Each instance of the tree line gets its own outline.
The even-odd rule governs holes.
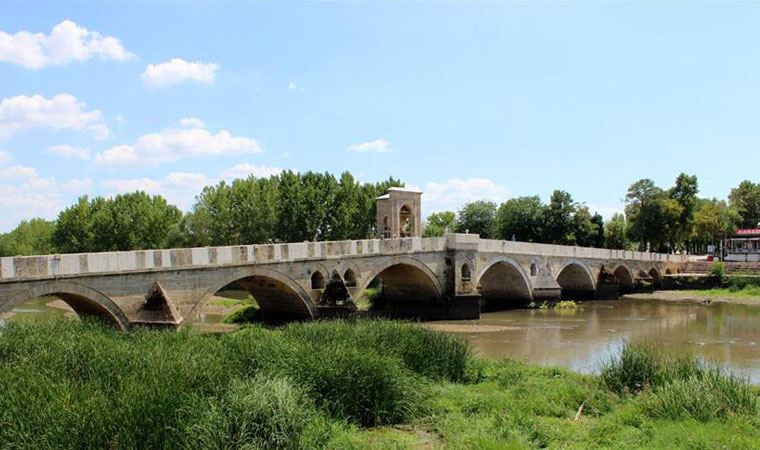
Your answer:
[[[336,177],[328,173],[286,171],[267,178],[251,177],[204,187],[190,210],[185,213],[162,197],[138,191],[108,198],[84,196],[62,211],[54,221],[35,219],[21,222],[13,231],[0,235],[0,256],[130,250],[138,249],[357,239],[375,236],[375,198],[391,187],[404,185],[393,177],[378,183],[360,183],[347,171]],[[744,181],[730,191],[728,201],[711,198],[700,198],[696,176],[681,173],[670,188],[660,188],[650,179],[638,180],[629,187],[625,197],[625,210],[606,221],[582,203],[576,202],[568,192],[556,189],[545,204],[538,196],[515,197],[500,204],[484,200],[467,203],[458,212],[446,211],[429,214],[424,227],[423,236],[440,236],[448,232],[471,232],[488,238],[617,249],[704,252],[707,245],[735,232],[736,228],[755,228],[760,220],[760,183]]]
[[[440,236],[449,231],[476,233],[487,238],[616,249],[645,250],[664,252],[677,252],[704,253],[708,244],[716,244],[725,236],[733,234],[737,228],[760,228],[760,183],[744,181],[730,191],[727,201],[714,198],[699,198],[697,176],[681,173],[668,189],[658,187],[651,179],[642,179],[633,183],[626,192],[624,212],[618,213],[605,223],[598,213],[592,214],[586,205],[574,201],[569,193],[558,189],[553,192],[547,204],[537,196],[515,197],[500,204],[483,200],[467,203],[458,212],[444,211],[428,215],[424,236]]]
[[[328,240],[363,239],[374,235],[375,199],[390,187],[403,187],[403,183],[393,178],[377,183],[360,183],[347,171],[338,178],[328,173],[286,171],[268,178],[251,177],[204,187],[190,211],[184,213],[161,196],[152,196],[140,191],[115,196],[111,198],[82,196],[74,204],[61,211],[55,221],[34,219],[20,223],[13,231],[0,236],[0,256],[133,250],[138,249],[229,245]]]

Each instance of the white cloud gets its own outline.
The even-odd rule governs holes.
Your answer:
[[[102,113],[98,110],[87,111],[85,103],[78,100],[72,95],[64,93],[50,98],[46,98],[40,95],[29,96],[23,95],[5,98],[0,103],[0,138],[6,138],[17,132],[32,128],[43,128],[56,130],[69,129],[79,130],[87,129],[93,132],[96,138],[101,139],[107,138],[109,134],[109,129],[103,122]]]
[[[63,195],[80,195],[88,193],[92,187],[92,181],[87,178],[81,179],[73,179],[63,182],[59,182],[53,178],[45,178],[40,176],[36,168],[27,166],[12,166],[10,167],[0,167],[0,198],[2,198],[2,209],[3,213],[0,217],[0,232],[8,231],[16,226],[20,221],[38,217],[53,220],[65,205]]]
[[[67,145],[55,145],[47,148],[47,152],[53,154],[61,156],[68,158],[72,158],[79,159],[85,161],[91,159],[91,153],[89,149],[82,147]]]
[[[246,178],[251,175],[252,175],[258,178],[267,178],[280,173],[284,170],[276,167],[262,166],[257,166],[247,163],[240,163],[222,172],[222,178],[226,180],[230,180]]]
[[[216,72],[219,67],[216,63],[189,62],[179,58],[174,58],[169,61],[158,64],[151,64],[147,66],[141,77],[146,86],[153,89],[161,89],[190,80],[209,84],[214,81]]]
[[[290,81],[288,84],[288,88],[290,91],[294,91],[298,89],[298,85],[293,81]]]
[[[30,69],[39,69],[51,65],[62,65],[75,61],[82,62],[98,56],[101,60],[110,60],[123,61],[135,58],[134,54],[128,52],[117,38],[110,36],[104,36],[95,31],[91,31],[69,20],[64,20],[58,24],[54,26],[49,35],[41,33],[32,33],[28,31],[20,31],[12,35],[5,32],[0,31],[0,61],[17,64]]]
[[[239,137],[233,136],[225,129],[213,134],[206,128],[168,128],[156,133],[152,133],[140,136],[133,145],[117,145],[95,156],[99,164],[111,166],[146,165],[155,165],[170,162],[189,157],[232,155],[251,153],[258,153],[262,151],[255,139],[247,137]]]
[[[195,197],[204,186],[210,185],[216,182],[205,175],[206,174],[182,172],[173,172],[162,179],[158,180],[148,178],[126,179],[109,179],[102,182],[103,187],[117,193],[133,192],[137,190],[144,191],[152,195],[161,195],[171,203],[176,205],[182,209],[188,209],[192,204]]]
[[[482,178],[471,178],[466,180],[458,179],[449,179],[444,182],[428,182],[424,190],[423,201],[426,210],[430,212],[445,210],[451,210],[456,211],[463,205],[468,202],[479,200],[489,200],[498,203],[505,201],[507,196],[507,190],[503,187],[498,185],[490,179]]]
[[[12,158],[13,157],[9,153],[2,150],[0,150],[0,164],[3,164],[9,162]]]
[[[349,146],[349,150],[358,153],[382,153],[389,152],[393,149],[390,144],[387,140],[381,138],[372,141],[356,144]]]
[[[200,119],[193,117],[187,117],[189,118],[184,118],[180,120],[180,124],[182,127],[197,128],[203,128],[203,129],[207,128],[206,124]]]
[[[15,165],[17,166],[4,167],[0,167],[0,180],[28,180],[32,182],[39,180],[37,171],[34,167]]]

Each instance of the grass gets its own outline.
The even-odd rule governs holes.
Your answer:
[[[227,335],[202,335],[188,328],[177,333],[141,330],[124,334],[87,322],[9,323],[0,330],[0,448],[357,448],[655,448],[757,448],[760,444],[759,389],[743,380],[688,357],[665,355],[650,347],[626,347],[619,358],[609,360],[598,375],[582,375],[561,369],[532,366],[508,359],[495,360],[473,357],[462,338],[425,329],[410,323],[360,320],[296,324],[274,329],[250,325]],[[580,420],[573,420],[581,404],[586,405]]]
[[[723,287],[706,290],[700,290],[694,291],[697,295],[707,296],[733,298],[756,298],[760,299],[760,277],[748,276],[730,276],[724,279]]]

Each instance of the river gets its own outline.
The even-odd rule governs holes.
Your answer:
[[[714,302],[708,305],[690,302],[624,299],[626,300],[581,302],[577,309],[513,310],[481,314],[481,319],[476,321],[436,322],[431,326],[435,329],[445,329],[447,325],[455,327],[469,340],[476,354],[494,357],[508,356],[532,363],[561,366],[587,373],[596,371],[601,363],[619,352],[625,342],[653,344],[666,350],[683,354],[688,353],[717,363],[736,373],[749,377],[753,383],[760,384],[760,306]]]

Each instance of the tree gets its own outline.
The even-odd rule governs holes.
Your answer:
[[[596,248],[605,248],[605,224],[603,218],[600,214],[596,213],[591,217],[591,221],[596,225],[596,232],[593,237],[592,242],[592,246]]]
[[[431,237],[444,236],[447,232],[451,232],[456,229],[456,213],[449,211],[443,211],[441,212],[433,213],[429,215],[426,221],[423,232],[423,237]]]
[[[600,225],[594,220],[595,216],[592,216],[588,208],[584,205],[576,205],[574,213],[572,217],[572,233],[575,246],[593,247],[597,243]],[[602,224],[602,231],[603,229],[603,222]]]
[[[152,196],[139,191],[133,193],[118,195],[110,199],[100,197],[90,200],[85,196],[80,198],[76,204],[59,213],[52,239],[55,246],[62,252],[78,252],[109,251],[160,248],[166,245],[170,230],[182,217],[181,211],[175,206],[168,204],[164,197]]]
[[[667,251],[666,243],[674,247],[678,240],[680,230],[679,223],[683,213],[683,207],[674,198],[669,198],[663,190],[659,188],[649,179],[642,179],[632,184],[629,188],[626,198],[626,206],[625,211],[628,222],[628,232],[631,239],[637,242],[640,250],[646,249],[649,243],[651,251]]]
[[[0,256],[22,256],[48,254],[54,253],[52,238],[55,228],[55,222],[48,221],[40,218],[36,218],[28,221],[22,221],[15,229],[10,232],[0,235]]]
[[[695,207],[697,202],[698,184],[696,175],[691,176],[681,172],[676,179],[675,184],[668,192],[668,197],[676,201],[680,208],[680,215],[674,227],[674,243],[677,245],[682,245],[689,239],[692,234]]]
[[[460,210],[458,214],[457,229],[458,232],[467,232],[477,234],[482,238],[488,239],[492,237],[495,223],[496,205],[494,202],[483,200],[466,203]]]
[[[760,224],[760,183],[756,183],[746,180],[740,183],[738,187],[732,189],[729,195],[729,204],[731,208],[735,209],[741,218],[741,223],[738,225],[742,228],[757,228]]]
[[[701,244],[701,251],[705,250],[706,244],[715,244],[721,240],[725,235],[729,235],[735,232],[736,226],[742,219],[736,210],[732,208],[724,201],[713,198],[714,199],[702,199],[698,202],[694,216],[694,240]]]
[[[549,243],[565,245],[574,245],[576,241],[573,219],[576,209],[575,205],[570,194],[561,190],[555,190],[551,196],[550,201],[543,214],[544,226],[544,238]]]
[[[617,213],[613,215],[611,220],[606,223],[605,228],[605,247],[609,249],[628,249],[629,241],[626,233],[627,227],[625,217],[623,214]]]
[[[519,197],[511,199],[501,204],[496,214],[494,236],[499,239],[511,240],[514,235],[516,240],[529,242],[533,241],[542,242],[543,232],[543,216],[544,206],[538,196],[531,196],[529,197]]]

